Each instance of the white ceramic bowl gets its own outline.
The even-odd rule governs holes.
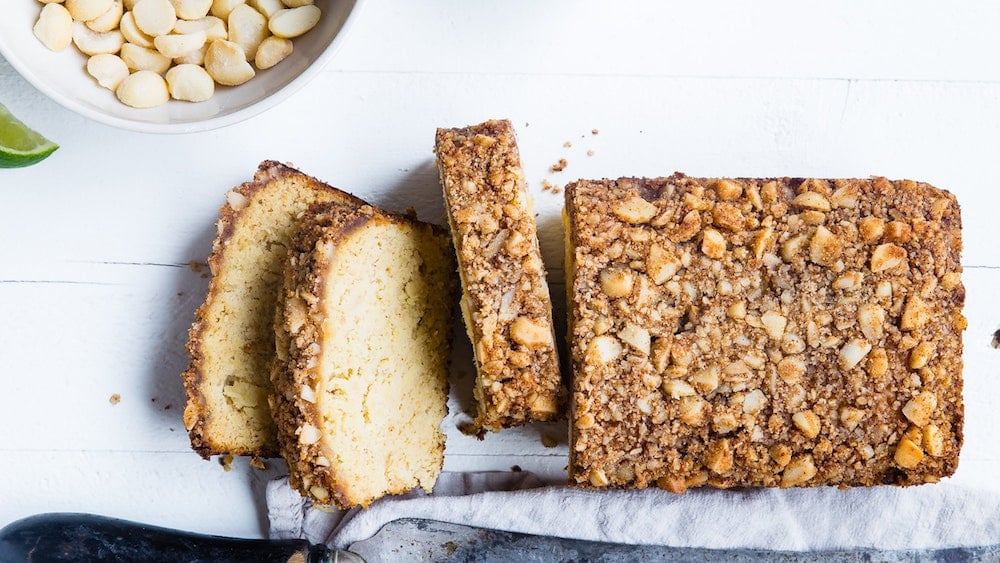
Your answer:
[[[316,0],[315,4],[322,9],[322,16],[317,26],[304,35],[293,40],[294,48],[293,54],[270,69],[258,72],[248,83],[235,87],[217,86],[214,96],[210,100],[198,103],[171,101],[159,107],[147,109],[135,109],[122,104],[110,90],[100,87],[85,69],[86,57],[73,45],[60,52],[51,52],[37,40],[32,30],[43,4],[33,0],[2,0],[4,13],[0,20],[0,54],[26,79],[38,89],[66,108],[105,124],[136,131],[159,133],[183,133],[209,130],[241,121],[272,107],[287,97],[314,76],[334,54],[354,19],[363,0]]]

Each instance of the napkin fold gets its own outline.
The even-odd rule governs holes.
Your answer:
[[[713,548],[758,548],[799,551],[875,547],[883,549],[917,549],[1000,544],[1000,494],[943,483],[906,488],[888,486],[840,490],[830,487],[793,489],[691,490],[681,496],[656,489],[591,491],[559,486],[547,486],[530,472],[443,473],[439,477],[432,495],[419,492],[380,499],[365,509],[329,512],[317,508],[290,487],[286,477],[269,482],[266,492],[271,538],[299,538],[341,549],[375,534],[384,524],[400,518],[419,518],[531,534],[620,543]]]

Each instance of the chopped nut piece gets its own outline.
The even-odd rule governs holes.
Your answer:
[[[795,383],[804,375],[806,368],[804,360],[801,356],[795,355],[783,357],[778,363],[777,368],[778,376],[787,383]]]
[[[591,471],[589,478],[590,484],[596,487],[600,487],[607,486],[610,482],[607,477],[606,472],[602,469],[598,468]]]
[[[587,362],[597,364],[606,364],[610,363],[619,357],[623,350],[621,343],[615,337],[605,335],[596,337],[590,342],[587,351]]]
[[[679,379],[664,380],[662,387],[665,393],[674,399],[696,395],[695,389],[688,383]]]
[[[839,417],[842,424],[849,430],[854,430],[865,417],[865,412],[859,409],[851,407],[842,407],[839,413]]]
[[[712,212],[714,225],[735,232],[741,231],[744,227],[746,221],[741,211],[734,205],[727,203],[717,203]]]
[[[792,451],[788,445],[784,444],[774,444],[768,451],[769,454],[773,461],[781,467],[785,466],[790,462]]]
[[[648,330],[632,323],[628,323],[619,333],[620,339],[632,347],[645,355],[649,355],[650,352],[651,340]]]
[[[706,229],[704,233],[701,250],[710,258],[719,259],[723,258],[727,249],[727,243],[723,235],[713,229]]]
[[[714,415],[712,421],[712,426],[714,431],[719,434],[728,434],[736,430],[740,424],[734,414],[725,412]]]
[[[856,339],[849,342],[842,347],[838,356],[838,363],[841,368],[845,370],[853,369],[870,351],[872,347],[868,342]]]
[[[670,239],[675,242],[686,242],[695,236],[701,230],[701,219],[700,214],[696,211],[689,211],[684,217],[678,227],[671,232]]]
[[[657,373],[663,373],[669,363],[670,355],[670,341],[665,338],[657,338],[652,340],[650,356],[654,369]]]
[[[730,305],[727,311],[727,316],[732,319],[737,320],[743,320],[746,316],[746,306],[745,302],[741,301],[737,301]]]
[[[891,221],[886,225],[884,237],[891,242],[904,243],[909,242],[912,230],[909,224],[901,221]]]
[[[776,340],[780,339],[785,333],[785,327],[788,323],[788,320],[780,314],[774,311],[768,311],[760,316],[760,321],[768,335]]]
[[[731,470],[733,465],[733,449],[729,439],[723,438],[713,442],[708,448],[704,462],[708,469],[717,474],[724,474]]]
[[[940,284],[941,288],[947,290],[951,290],[957,287],[961,284],[961,272],[949,272],[943,275]]]
[[[767,402],[767,398],[761,390],[755,389],[746,395],[743,400],[742,409],[745,414],[755,415],[763,409]]]
[[[885,320],[885,311],[878,305],[871,303],[865,303],[858,307],[857,318],[859,326],[866,339],[872,342],[877,342],[882,339]]]
[[[679,411],[679,418],[685,423],[694,426],[698,426],[704,423],[708,408],[708,402],[701,398],[696,396],[681,397]]]
[[[804,455],[791,460],[785,467],[781,477],[780,486],[785,488],[803,485],[814,477],[818,473],[811,455]]]
[[[634,275],[631,270],[620,268],[610,268],[601,272],[600,277],[600,285],[603,292],[610,297],[615,298],[624,297],[630,295],[632,291],[634,282]]]
[[[322,435],[320,430],[314,426],[308,423],[302,425],[299,429],[298,435],[300,444],[313,444],[319,441]]]
[[[937,398],[933,393],[926,391],[922,391],[916,396],[909,400],[902,410],[903,415],[911,422],[918,427],[923,427],[929,424],[931,416],[937,405]]]
[[[906,250],[899,246],[891,243],[887,243],[878,246],[873,252],[871,257],[870,266],[873,272],[880,272],[892,269],[902,264],[906,261],[907,255]]]
[[[885,223],[884,220],[878,217],[864,217],[861,221],[859,230],[863,241],[870,243],[874,243],[881,239],[884,232]]]
[[[830,197],[830,204],[835,208],[852,208],[857,206],[859,199],[859,189],[852,182],[837,189]]]
[[[935,457],[941,457],[944,453],[944,436],[938,426],[929,424],[923,428],[922,437],[922,445],[926,454]]]
[[[839,290],[854,291],[858,290],[861,286],[865,276],[860,272],[854,271],[850,271],[842,274],[834,280],[832,287]]]
[[[755,257],[759,259],[763,257],[765,253],[769,251],[773,244],[775,239],[773,227],[766,227],[756,232],[752,242],[752,250]]]
[[[866,370],[869,376],[874,380],[880,379],[888,372],[888,359],[885,349],[879,348],[871,351],[866,366]]]
[[[822,265],[831,265],[840,258],[843,246],[841,241],[829,230],[820,224],[817,228],[810,242],[810,260],[815,263]]]
[[[588,429],[594,426],[595,420],[594,415],[590,413],[586,413],[580,417],[576,419],[576,429]]]
[[[923,341],[913,348],[910,354],[909,361],[909,367],[912,369],[919,369],[925,367],[934,355],[935,351],[935,345],[931,342]]]
[[[811,410],[806,410],[795,413],[792,417],[793,424],[809,439],[815,438],[819,434],[820,428],[820,421],[817,415]]]
[[[719,199],[723,201],[732,201],[740,197],[743,192],[743,187],[736,181],[728,179],[720,179],[715,181],[714,186]]]
[[[653,204],[638,196],[633,196],[630,199],[618,202],[611,208],[614,215],[623,221],[634,224],[646,223],[656,215],[657,207]]]
[[[782,259],[787,262],[793,262],[801,253],[806,243],[808,238],[806,234],[799,234],[789,239],[782,244],[780,252]]]
[[[522,316],[515,319],[510,326],[510,330],[511,338],[516,342],[529,348],[552,347],[552,329],[541,319],[534,319]]]
[[[796,196],[792,201],[792,205],[801,208],[805,208],[825,212],[831,210],[830,202],[821,194],[814,192],[803,192]]]
[[[924,453],[919,446],[907,437],[903,437],[898,444],[894,454],[894,460],[896,464],[905,469],[913,469],[924,459]]]
[[[930,309],[922,299],[918,295],[913,295],[907,299],[900,323],[900,329],[907,331],[916,330],[924,326],[931,318],[931,313]]]
[[[646,270],[655,284],[662,284],[671,278],[679,271],[682,266],[681,260],[658,244],[653,244],[650,248],[646,263]]]
[[[713,366],[697,371],[690,379],[690,381],[698,391],[704,394],[708,394],[716,390],[719,384],[719,379],[720,371],[718,367]]]

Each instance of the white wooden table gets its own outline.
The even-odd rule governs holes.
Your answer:
[[[693,175],[885,176],[923,180],[956,193],[963,208],[968,329],[965,336],[966,442],[954,483],[1000,491],[1000,417],[992,413],[1000,396],[1000,351],[991,346],[992,333],[1000,328],[1000,232],[997,164],[1000,154],[1000,4],[988,0],[956,4],[897,0],[816,6],[812,3],[531,1],[496,2],[368,0],[340,53],[318,78],[274,110],[229,128],[197,134],[157,136],[120,131],[79,117],[40,95],[0,58],[0,100],[25,121],[62,145],[45,163],[0,175],[0,524],[42,511],[88,511],[211,533],[256,537],[266,534],[263,485],[284,470],[276,459],[262,472],[237,459],[229,471],[192,453],[181,421],[186,332],[207,285],[203,264],[210,249],[216,215],[226,189],[248,179],[263,158],[290,162],[305,172],[393,209],[415,205],[420,216],[440,222],[443,212],[431,152],[434,129],[507,116],[516,124],[556,297],[562,293],[561,195],[542,189],[543,179],[560,186],[576,178],[671,174],[677,169]],[[455,430],[469,401],[472,368],[458,364],[448,430],[446,470],[509,469],[515,464],[557,482],[564,478],[566,435],[563,425],[544,425],[490,436],[481,443]],[[562,173],[548,169],[562,157],[569,163]],[[547,449],[544,436],[559,442]]]

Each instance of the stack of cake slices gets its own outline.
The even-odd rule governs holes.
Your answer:
[[[367,504],[385,494],[404,492],[420,486],[430,491],[443,464],[444,440],[440,425],[445,415],[455,269],[451,242],[443,228],[371,206],[361,200],[278,163],[263,162],[253,182],[232,190],[221,213],[219,232],[210,261],[213,276],[205,303],[199,308],[190,335],[191,366],[183,376],[188,398],[184,418],[194,447],[201,455],[223,454],[268,457],[281,453],[289,466],[291,484],[318,502],[345,507]]]

